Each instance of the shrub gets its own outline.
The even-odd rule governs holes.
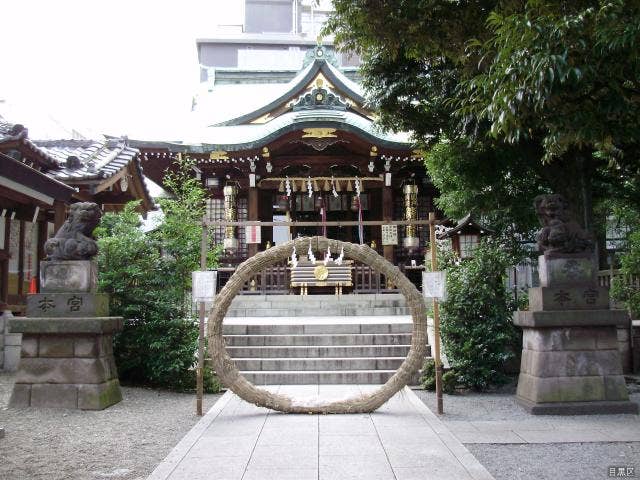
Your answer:
[[[191,271],[199,267],[201,228],[199,224],[204,212],[204,194],[196,180],[192,180],[184,173],[190,168],[188,161],[178,164],[178,173],[168,174],[168,184],[173,187],[174,198],[161,201],[165,219],[153,234],[145,234],[139,229],[138,202],[130,202],[121,213],[107,213],[96,231],[99,244],[99,284],[101,291],[109,294],[111,314],[125,318],[124,329],[114,338],[114,352],[120,377],[124,382],[180,390],[194,390],[196,382],[195,369],[198,333],[198,323],[192,316],[189,296]],[[210,392],[219,390],[219,384],[210,369],[205,368],[205,389]],[[216,259],[210,255],[210,267]]]
[[[455,389],[458,384],[458,377],[457,373],[453,370],[449,370],[443,373],[442,380],[442,388],[444,393],[451,394],[455,392]]]
[[[512,358],[520,347],[520,334],[512,322],[512,314],[515,308],[512,298],[505,285],[505,270],[514,261],[495,241],[484,240],[476,250],[473,258],[458,262],[451,262],[446,266],[447,274],[447,300],[442,303],[441,328],[442,340],[452,369],[456,372],[457,380],[464,386],[476,389],[483,389],[493,383],[503,383],[506,379],[502,369],[506,361]]]
[[[420,379],[420,382],[424,389],[434,391],[436,386],[435,373],[435,361],[431,358],[427,358],[424,363],[422,371],[422,375]]]
[[[621,275],[614,277],[611,293],[616,300],[624,302],[634,318],[639,318],[640,312],[640,289],[632,283],[632,278],[640,276],[640,231],[637,230],[630,233],[626,240],[626,251],[620,256],[621,266]]]
[[[422,371],[422,375],[420,379],[420,383],[425,390],[435,391],[436,387],[435,362],[431,357],[425,360]],[[458,376],[454,370],[449,370],[444,372],[442,378],[442,388],[444,393],[450,394],[455,392],[455,389],[458,384]]]

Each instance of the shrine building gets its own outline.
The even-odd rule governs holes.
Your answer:
[[[422,159],[407,134],[382,132],[375,126],[375,115],[367,105],[362,88],[342,72],[331,49],[318,45],[308,50],[302,70],[286,84],[267,85],[245,82],[242,88],[212,89],[210,98],[198,99],[203,104],[198,113],[206,124],[208,118],[215,118],[207,127],[192,130],[186,138],[169,142],[129,138],[128,145],[137,149],[145,175],[158,184],[179,156],[196,160],[194,171],[208,191],[207,214],[210,221],[216,220],[264,222],[266,226],[220,226],[214,229],[214,242],[225,245],[221,270],[231,271],[241,262],[261,250],[299,236],[325,235],[331,239],[368,244],[418,283],[424,260],[424,247],[428,240],[428,227],[415,225],[382,227],[393,220],[426,220],[438,193],[427,176]],[[352,288],[354,292],[377,292],[395,288],[364,267],[356,265]],[[247,287],[282,293],[289,290],[289,276],[282,272]],[[292,222],[285,226],[268,224],[281,221]],[[248,99],[260,100],[251,105]],[[352,222],[343,226],[338,222]]]

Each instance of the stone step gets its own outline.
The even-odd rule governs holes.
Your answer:
[[[242,371],[242,373],[248,381],[256,385],[275,385],[280,384],[284,385],[307,384],[383,384],[397,371],[395,370],[356,370],[334,371]]]
[[[405,357],[362,357],[358,358],[233,358],[238,370],[245,371],[330,371],[375,370],[395,370],[404,362]]]
[[[232,306],[240,303],[244,304],[266,302],[274,302],[283,303],[288,302],[295,303],[318,302],[341,303],[352,303],[377,301],[392,302],[400,302],[405,303],[405,297],[401,294],[346,294],[341,296],[331,295],[309,295],[305,296],[297,295],[238,295],[232,301]]]
[[[411,342],[411,333],[398,333],[396,334],[328,334],[306,335],[291,335],[287,334],[273,335],[225,335],[226,344],[230,347],[237,346],[335,346],[362,345],[409,345]]]
[[[410,348],[409,345],[352,345],[350,346],[252,346],[227,347],[227,351],[231,357],[235,359],[246,358],[303,358],[310,359],[358,357],[406,357]],[[257,370],[260,368],[248,368]],[[268,371],[272,368],[264,368]]]
[[[267,307],[261,307],[245,306],[248,308],[232,308],[227,311],[226,317],[293,317],[316,316],[379,316],[410,315],[411,311],[408,307],[400,306],[374,306],[372,307],[364,305],[325,305],[317,306],[301,304],[294,306],[275,305],[271,308]]]
[[[316,307],[327,306],[382,306],[401,307],[407,305],[405,299],[355,299],[351,296],[349,300],[342,300],[341,297],[334,297],[324,300],[318,300],[311,296],[297,297],[297,300],[281,299],[273,299],[245,301],[236,297],[229,308],[276,308],[279,306],[293,307],[301,305]]]
[[[278,324],[266,323],[244,323],[240,324],[226,323],[222,326],[224,335],[296,335],[309,334],[313,335],[322,334],[382,334],[411,333],[413,329],[413,323],[335,323],[325,324],[316,322],[303,324],[290,324],[286,323]]]

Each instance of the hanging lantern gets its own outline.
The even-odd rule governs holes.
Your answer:
[[[324,203],[322,194],[320,193],[318,193],[315,198],[314,202],[314,206],[316,210],[320,210],[323,206]]]
[[[405,220],[410,221],[417,219],[417,196],[418,190],[417,185],[411,184],[405,185],[403,190],[404,194]],[[419,239],[417,236],[417,230],[415,225],[407,225],[405,228],[405,236],[403,240],[403,244],[405,248],[412,249],[419,247]]]
[[[279,195],[278,198],[277,203],[277,207],[279,211],[285,212],[289,210],[289,198],[285,195]]]
[[[226,221],[237,221],[237,198],[238,188],[234,185],[228,185],[223,188],[224,198],[224,212]],[[225,226],[225,234],[223,242],[223,246],[225,250],[235,251],[238,246],[238,241],[235,235],[235,226]]]

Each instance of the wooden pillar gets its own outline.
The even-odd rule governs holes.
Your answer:
[[[40,261],[44,260],[45,256],[44,245],[47,239],[47,224],[46,220],[37,222],[38,227],[37,246],[37,258],[35,259],[36,265],[35,265],[37,288],[40,292]]]
[[[258,189],[255,187],[249,187],[248,192],[248,221],[255,221],[259,220]],[[248,251],[248,257],[250,258],[258,252],[258,244],[252,243],[247,245]]]
[[[389,221],[393,220],[393,194],[392,187],[388,186],[383,186],[382,191],[382,221]],[[394,264],[394,245],[383,245],[383,255],[385,259]]]
[[[58,233],[57,232],[63,224],[65,220],[66,214],[66,206],[63,202],[59,201],[54,201],[54,232]]]
[[[5,222],[4,254],[5,252],[4,259],[0,263],[0,267],[2,270],[1,276],[2,282],[0,282],[0,307],[5,308],[8,303],[8,294],[9,272],[9,253],[11,221],[9,217],[2,218]]]
[[[18,296],[24,295],[24,272],[25,240],[25,221],[21,220],[19,223],[19,239],[18,274]]]

